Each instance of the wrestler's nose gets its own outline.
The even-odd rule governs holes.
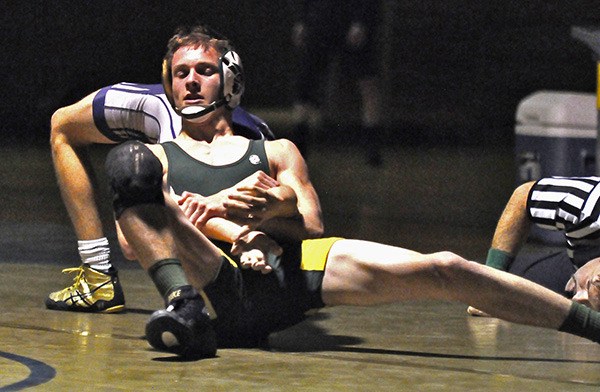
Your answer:
[[[200,91],[200,75],[192,69],[187,76],[186,79],[186,83],[188,90]]]

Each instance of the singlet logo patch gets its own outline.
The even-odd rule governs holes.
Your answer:
[[[249,158],[249,162],[254,165],[257,165],[261,163],[260,157],[258,155],[254,154],[252,154]]]

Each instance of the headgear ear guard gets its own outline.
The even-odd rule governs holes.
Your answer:
[[[233,51],[228,51],[222,55],[219,61],[219,70],[221,78],[221,84],[220,88],[221,92],[221,97],[224,98],[229,108],[233,109],[239,105],[245,88],[244,83],[243,67],[239,55]]]
[[[177,110],[173,99],[172,86],[172,80],[171,71],[170,67],[166,58],[164,58],[162,64],[161,76],[161,80],[166,97],[169,102],[174,109]]]
[[[162,67],[162,83],[167,98],[176,112],[186,119],[195,119],[213,111],[219,107],[225,105],[230,109],[233,109],[239,105],[244,91],[244,80],[243,69],[240,57],[235,51],[227,51],[219,58],[218,67],[220,78],[220,86],[219,99],[206,106],[192,106],[179,109],[175,105],[173,97],[171,69],[166,59],[163,60]]]

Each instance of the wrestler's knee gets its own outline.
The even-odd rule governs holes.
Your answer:
[[[163,168],[161,163],[148,147],[137,141],[128,141],[113,148],[108,154],[106,159],[105,168],[113,198],[113,206],[117,220],[125,209],[136,205],[152,203],[164,205],[164,198],[162,190],[162,184]]]
[[[66,108],[60,108],[55,111],[51,117],[50,130],[50,138],[51,146],[55,146],[55,145],[60,143],[64,143],[67,136],[67,127],[65,126]]]

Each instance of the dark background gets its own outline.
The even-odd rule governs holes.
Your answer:
[[[570,90],[592,92],[596,90],[595,61],[590,50],[570,36],[571,26],[596,24],[600,14],[597,1],[502,1],[428,0],[414,1],[384,0],[381,20],[379,58],[383,71],[386,118],[391,142],[456,143],[499,143],[509,145],[512,139],[515,107],[524,96],[539,89]],[[121,81],[159,83],[159,66],[167,41],[177,25],[200,21],[208,23],[232,39],[243,57],[247,75],[247,90],[243,104],[249,108],[289,109],[293,98],[294,52],[290,42],[290,30],[294,19],[289,1],[225,0],[144,2],[143,1],[106,1],[4,2],[0,19],[1,65],[3,85],[0,94],[0,131],[5,141],[46,143],[50,116],[56,108],[71,103],[99,87]],[[356,120],[356,88],[338,76],[330,106],[333,133]]]

